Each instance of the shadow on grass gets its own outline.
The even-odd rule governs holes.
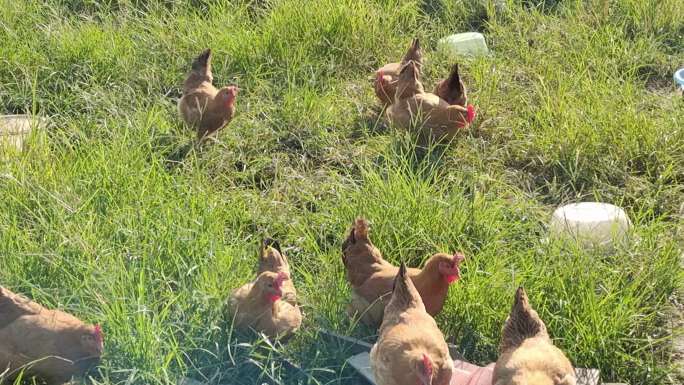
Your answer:
[[[430,181],[434,182],[443,173],[448,172],[444,168],[445,158],[450,148],[450,143],[442,143],[430,142],[423,144],[421,138],[416,134],[405,132],[399,132],[389,148],[374,161],[376,166],[382,168],[388,165],[401,171],[413,174],[426,181]]]
[[[383,135],[390,132],[390,128],[385,119],[385,107],[379,104],[374,104],[358,114],[352,125],[351,132],[348,138],[353,141],[372,136]]]
[[[171,171],[182,165],[192,151],[196,148],[195,141],[172,133],[158,136],[153,139],[153,152],[159,154],[160,158],[164,159],[164,163],[168,171]]]

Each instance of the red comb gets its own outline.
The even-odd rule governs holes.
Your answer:
[[[476,115],[476,112],[473,105],[469,104],[468,106],[467,104],[467,115],[466,119],[468,123],[471,123],[474,119]]]

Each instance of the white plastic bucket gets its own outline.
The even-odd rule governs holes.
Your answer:
[[[438,42],[438,47],[445,50],[451,54],[456,55],[471,56],[484,55],[488,53],[488,48],[484,37],[481,33],[473,32],[468,32],[451,35],[443,38]]]
[[[592,247],[613,248],[616,244],[626,242],[632,224],[625,211],[619,207],[607,203],[591,202],[582,202],[562,206],[555,210],[551,218],[550,229],[551,236],[557,238],[570,238],[576,240],[584,247]]]

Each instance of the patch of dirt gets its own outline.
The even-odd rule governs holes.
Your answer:
[[[649,92],[654,93],[658,95],[664,96],[673,93],[677,93],[678,91],[674,84],[672,80],[668,78],[656,77],[650,77],[646,82],[646,88]]]

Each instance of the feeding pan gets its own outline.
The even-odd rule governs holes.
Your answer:
[[[3,147],[16,149],[18,151],[22,151],[24,147],[24,142],[29,135],[32,129],[45,127],[47,123],[47,119],[36,116],[28,115],[0,115],[0,150]]]
[[[467,32],[463,33],[460,33],[447,36],[439,40],[438,47],[445,50],[452,55],[473,56],[486,55],[488,52],[488,48],[484,37],[481,33],[475,32]]]

